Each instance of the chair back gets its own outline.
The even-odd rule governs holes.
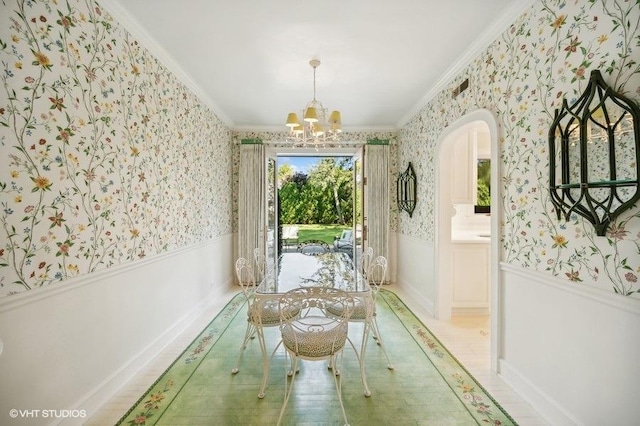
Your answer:
[[[360,269],[362,273],[366,278],[368,273],[368,272],[373,256],[373,249],[372,247],[368,247],[362,252],[360,260]]]
[[[291,290],[285,293],[279,300],[279,309],[281,317],[281,329],[283,336],[287,336],[283,341],[286,347],[301,356],[308,358],[320,358],[334,354],[343,348],[347,340],[348,322],[354,309],[355,303],[353,297],[343,290],[327,287],[305,287]],[[337,316],[328,312],[329,307],[340,307],[341,314]],[[310,346],[308,343],[314,339],[321,342],[321,347]]]
[[[239,285],[240,285],[247,300],[251,297],[255,288],[256,284],[255,278],[251,264],[246,258],[241,257],[237,259],[235,265],[236,271],[236,275]]]
[[[386,277],[387,265],[387,259],[383,256],[378,256],[373,259],[369,266],[369,269],[367,273],[367,278],[373,294],[374,298],[377,296],[378,291],[380,287],[384,282]]]
[[[297,250],[301,253],[307,255],[314,256],[318,256],[327,253],[331,252],[330,246],[326,242],[319,240],[308,240],[298,244]]]
[[[280,328],[282,338],[281,342],[287,353],[292,359],[291,370],[291,378],[285,390],[285,398],[277,424],[280,424],[292,391],[299,359],[314,361],[329,359],[329,367],[333,370],[334,382],[336,386],[345,424],[348,424],[341,393],[343,376],[338,381],[337,376],[341,373],[338,366],[342,360],[342,351],[348,342],[355,348],[348,336],[348,323],[355,304],[353,297],[343,290],[327,287],[303,287],[288,291],[279,298],[279,309],[282,321]],[[342,315],[330,315],[328,309],[332,306],[340,306]],[[293,312],[299,312],[299,316],[294,317]],[[361,364],[361,375],[365,371]]]

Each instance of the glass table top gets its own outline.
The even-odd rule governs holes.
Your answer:
[[[362,274],[354,269],[354,265],[351,259],[346,253],[335,252],[313,255],[296,252],[281,254],[274,268],[268,272],[258,287],[255,293],[264,294],[282,294],[294,288],[316,286],[329,286],[343,290],[350,293],[364,293],[370,291],[370,287]]]

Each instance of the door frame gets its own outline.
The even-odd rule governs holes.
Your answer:
[[[491,236],[490,253],[491,257],[490,310],[490,362],[492,371],[498,372],[499,347],[501,325],[500,320],[502,307],[499,301],[501,300],[500,253],[499,249],[501,236],[499,226],[502,209],[501,199],[499,151],[499,130],[497,121],[492,112],[486,109],[479,109],[463,116],[444,129],[437,141],[435,180],[436,180],[435,215],[435,309],[436,317],[441,320],[448,320],[451,316],[451,280],[449,275],[451,251],[451,195],[449,190],[444,191],[444,185],[450,183],[443,178],[445,171],[450,169],[450,164],[443,161],[447,149],[456,137],[475,122],[481,121],[485,123],[489,130],[491,142]]]
[[[354,189],[353,193],[354,213],[354,217],[352,223],[352,227],[354,238],[354,257],[356,248],[355,239],[356,232],[355,207],[355,198],[356,194],[355,187],[356,183],[355,164],[357,160],[364,161],[363,148],[362,144],[355,144],[347,147],[333,148],[297,148],[278,146],[277,145],[265,146],[265,161],[268,162],[272,158],[276,158],[281,156],[320,157],[352,157],[354,164]],[[275,237],[279,238],[277,231],[279,228],[279,214],[275,214]],[[279,197],[275,195],[275,205],[276,212],[279,212]],[[267,185],[265,185],[265,206],[268,206],[269,201],[267,198],[269,194],[266,192]],[[279,255],[277,247],[279,242],[274,240],[275,252],[275,258]],[[363,202],[362,204],[363,226],[366,215]],[[275,194],[278,192],[277,187],[277,160],[276,162],[275,178],[276,180],[276,189]],[[362,186],[360,194],[364,194],[364,189]],[[265,220],[268,220],[268,214],[265,214]],[[265,181],[270,177],[265,176]],[[265,223],[265,229],[268,224]],[[264,242],[266,247],[266,238]]]

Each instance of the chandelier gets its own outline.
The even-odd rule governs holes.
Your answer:
[[[339,111],[335,110],[328,116],[327,111],[316,97],[316,70],[321,62],[316,59],[312,59],[309,63],[313,69],[313,100],[309,102],[302,111],[303,122],[300,122],[296,113],[292,112],[288,114],[286,125],[290,128],[289,136],[287,137],[287,141],[292,143],[294,147],[322,147],[326,144],[333,144],[339,142],[339,134],[341,131],[341,116]]]

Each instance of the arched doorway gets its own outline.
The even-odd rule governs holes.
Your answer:
[[[465,264],[466,270],[457,269],[454,249],[458,246],[452,238],[452,222],[455,226],[458,210],[469,206],[454,203],[462,195],[455,193],[454,182],[462,180],[464,185],[473,185],[473,173],[470,169],[478,157],[475,150],[477,146],[470,142],[470,150],[466,154],[458,150],[460,140],[466,137],[471,141],[470,135],[480,132],[488,132],[489,158],[491,165],[491,213],[487,220],[488,231],[473,233],[469,227],[470,233],[462,239],[485,239],[489,241],[488,256],[486,267],[487,276],[487,312],[490,316],[491,369],[497,372],[499,316],[499,231],[499,202],[498,131],[497,122],[489,110],[478,110],[464,116],[445,129],[439,138],[436,171],[436,236],[435,240],[436,264],[435,278],[436,286],[436,305],[435,310],[437,318],[445,321],[451,319],[454,295],[454,291],[460,292],[463,287],[454,289],[454,275],[458,272],[468,272],[470,266]],[[462,188],[462,192],[474,190],[468,187]],[[472,253],[472,260],[477,261],[476,253]]]

